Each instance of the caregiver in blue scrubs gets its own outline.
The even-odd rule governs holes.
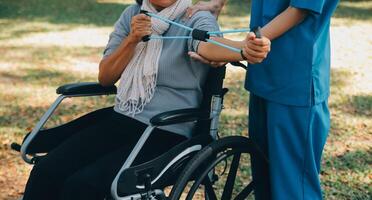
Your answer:
[[[252,0],[251,19],[250,27],[262,27],[262,35],[271,40],[271,51],[262,63],[249,65],[245,86],[250,93],[249,118],[249,130],[250,138],[259,145],[269,158],[270,165],[266,167],[262,159],[252,156],[252,165],[253,175],[256,185],[255,195],[257,199],[294,200],[315,200],[322,199],[322,195],[319,178],[322,151],[326,142],[330,126],[330,116],[328,108],[328,101],[330,85],[330,20],[339,0]],[[189,16],[199,10],[211,10],[217,17],[226,0],[212,0],[208,2],[200,2],[193,7],[189,9]],[[191,56],[204,62],[211,62],[194,53]],[[252,41],[255,37],[247,37],[247,45]]]

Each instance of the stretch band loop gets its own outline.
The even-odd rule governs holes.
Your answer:
[[[210,32],[202,30],[196,29],[191,28],[179,23],[170,20],[144,10],[141,10],[140,13],[163,21],[168,23],[179,27],[190,31],[191,32],[191,36],[166,36],[168,37],[160,36],[153,36],[149,35],[142,38],[143,42],[148,42],[149,40],[156,39],[193,39],[197,40],[211,43],[241,54],[243,59],[245,59],[245,57],[241,49],[236,48],[211,39],[210,38],[211,35],[217,35],[233,33],[245,33],[250,31],[250,29],[239,29],[235,30],[217,31],[212,31]],[[256,27],[253,31],[255,34],[257,39],[262,37],[260,30],[260,27]]]
[[[214,31],[208,32],[208,34],[213,35],[229,34],[234,33],[246,33],[250,31],[250,29],[235,29],[237,30],[232,30],[218,31]]]
[[[156,18],[163,21],[168,23],[171,24],[172,24],[181,28],[183,28],[190,31],[193,31],[193,28],[188,27],[182,24],[178,23],[175,22],[170,20],[157,15],[149,12],[148,12],[145,14],[151,17]]]
[[[201,30],[197,29],[195,29],[192,31],[192,35],[193,39],[202,41],[207,42],[208,39],[210,39],[210,34],[209,36],[208,31]]]
[[[162,40],[171,39],[178,39],[182,40],[187,39],[192,39],[192,37],[190,36],[152,36],[151,35],[150,40],[157,39],[164,39]]]
[[[151,36],[149,35],[147,35],[143,37],[142,40],[144,42],[148,42],[151,38]]]
[[[145,10],[140,10],[140,14],[143,14],[148,15],[149,12]]]

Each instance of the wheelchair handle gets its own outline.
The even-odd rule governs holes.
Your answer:
[[[17,143],[12,143],[10,146],[12,150],[19,152],[21,151],[21,145]]]

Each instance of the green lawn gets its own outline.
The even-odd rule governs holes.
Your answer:
[[[68,0],[0,0],[0,199],[15,199],[22,192],[30,167],[25,165],[17,155],[10,150],[9,144],[14,141],[21,142],[25,133],[29,131],[56,97],[55,90],[58,86],[67,83],[83,81],[97,81],[97,64],[114,23],[124,8],[130,4],[132,0],[82,0],[78,1]],[[344,200],[352,199],[359,200],[370,199],[371,194],[372,164],[372,76],[372,55],[372,1],[342,1],[332,21],[332,43],[335,50],[332,61],[332,92],[329,102],[332,115],[331,131],[324,155],[323,166],[321,176],[325,199]],[[244,70],[229,69],[225,84],[230,90],[225,101],[225,109],[221,118],[221,132],[222,136],[233,135],[248,135],[247,126],[247,109],[248,93],[243,89]],[[114,97],[93,97],[89,98],[67,99],[47,126],[53,126],[70,120],[82,114],[104,106],[112,105]],[[246,27],[249,22],[249,0],[231,0],[219,20],[223,29],[231,28]],[[238,35],[233,38],[242,38]]]

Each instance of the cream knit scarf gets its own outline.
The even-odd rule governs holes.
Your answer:
[[[159,64],[159,60],[163,46],[163,40],[151,40],[147,42],[141,42],[136,46],[135,53],[133,57],[121,76],[116,99],[119,110],[128,115],[133,116],[143,111],[145,105],[150,102],[154,94],[157,82],[157,76]],[[192,0],[178,0],[172,5],[159,12],[154,8],[148,0],[144,0],[141,9],[151,12],[168,19],[173,20],[185,13],[186,9],[192,4]],[[158,19],[152,18],[152,25],[153,35],[161,35],[168,30],[169,24]]]

